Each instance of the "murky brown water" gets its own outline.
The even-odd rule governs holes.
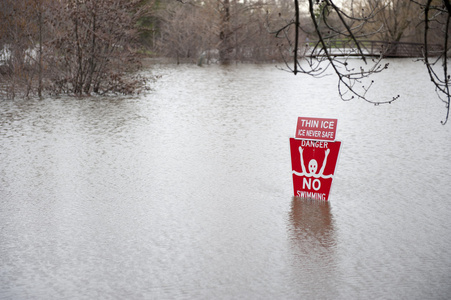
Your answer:
[[[451,294],[451,127],[439,125],[445,114],[444,106],[437,99],[421,64],[396,59],[386,76],[377,80],[373,97],[403,95],[395,104],[376,107],[359,101],[343,102],[337,98],[335,78],[318,80],[290,75],[269,65],[259,66],[247,65],[228,67],[164,66],[152,71],[164,75],[154,86],[154,92],[141,97],[84,99],[63,98],[38,101],[0,101],[0,299],[420,299],[447,299]],[[292,199],[289,137],[293,135],[298,115],[339,119],[337,136],[343,143],[329,203]]]

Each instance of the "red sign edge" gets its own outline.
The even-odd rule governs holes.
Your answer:
[[[332,193],[333,185],[334,180],[337,172],[337,167],[339,163],[340,159],[340,154],[342,150],[343,142],[341,141],[336,140],[332,142],[340,142],[340,145],[338,153],[336,162],[334,175],[333,180],[332,180],[328,199],[325,201],[329,201],[331,199],[329,199]]]

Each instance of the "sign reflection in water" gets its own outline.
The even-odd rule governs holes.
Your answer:
[[[289,215],[290,225],[289,229],[291,248],[294,263],[293,276],[298,284],[303,286],[308,292],[307,297],[315,298],[316,295],[323,294],[324,284],[330,289],[330,295],[332,295],[335,288],[334,284],[338,275],[337,266],[338,262],[337,251],[337,235],[335,230],[334,221],[331,210],[330,202],[310,200],[293,197],[291,205],[291,210]]]

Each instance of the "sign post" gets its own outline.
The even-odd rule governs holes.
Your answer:
[[[294,196],[297,197],[328,201],[331,187],[333,179],[341,145],[341,141],[335,141],[336,130],[337,126],[337,119],[313,118],[299,117],[294,138],[290,138],[290,149],[291,155]]]

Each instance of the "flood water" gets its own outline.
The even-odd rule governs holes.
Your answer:
[[[380,100],[400,94],[401,98],[392,104],[376,106],[357,100],[343,102],[338,98],[336,77],[317,79],[289,74],[270,65],[206,66],[157,66],[148,72],[162,76],[152,85],[153,91],[144,96],[80,99],[65,97],[41,100],[0,101],[0,299],[449,299],[451,291],[451,123],[443,127],[439,122],[445,118],[445,106],[438,99],[422,65],[408,60],[394,60],[384,76],[378,77],[371,96]],[[298,116],[338,118],[337,139],[343,142],[329,203],[293,198],[289,137],[293,137]]]

